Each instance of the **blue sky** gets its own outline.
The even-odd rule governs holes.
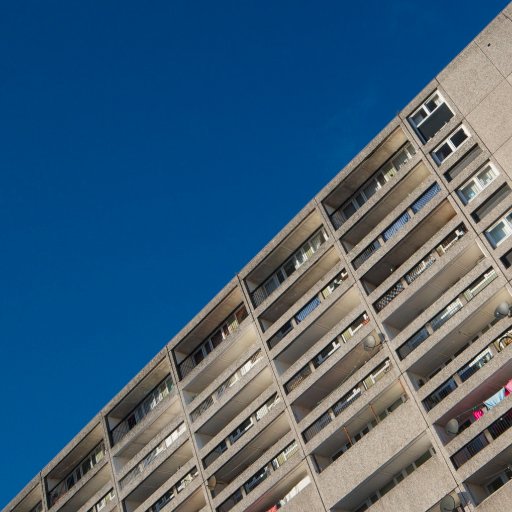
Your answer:
[[[0,384],[4,470],[0,485],[0,507],[4,506],[187,321],[221,289],[298,211],[506,5],[507,1],[423,2],[260,1],[182,2],[31,1],[3,3],[0,19],[0,226],[0,338],[2,350]]]

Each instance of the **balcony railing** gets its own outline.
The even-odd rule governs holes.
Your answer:
[[[283,450],[267,464],[261,468],[226,500],[217,508],[217,512],[227,512],[230,510],[246,496],[262,483],[269,475],[280,467],[296,453],[298,449],[298,444],[294,441]]]
[[[332,463],[336,460],[364,437],[371,431],[378,426],[378,424],[400,407],[407,399],[407,395],[403,394],[390,405],[377,415],[372,405],[366,407],[365,411],[373,417],[374,419],[355,432],[350,432],[351,428],[347,425],[343,426],[341,430],[345,433],[347,441],[330,456]],[[322,467],[318,463],[314,455],[314,460],[319,473],[326,469],[330,462]]]
[[[171,376],[168,376],[161,382],[145,397],[143,401],[136,406],[122,421],[111,430],[111,434],[113,445],[117,444],[124,436],[138,424],[161,402],[169,395],[173,388],[173,382]]]
[[[512,331],[503,333],[486,346],[478,355],[469,362],[460,367],[451,377],[437,388],[423,400],[424,406],[428,412],[432,409],[454,391],[458,388],[459,384],[464,382],[475,374],[494,358],[496,354],[504,350],[512,341]]]
[[[423,209],[441,190],[440,185],[436,182],[423,193],[415,202],[411,204],[407,211],[403,213],[394,221],[351,262],[355,270],[358,268],[366,261],[385,243],[393,237],[404,228],[411,218]]]
[[[243,304],[233,313],[211,334],[188,356],[179,364],[179,371],[182,379],[187,375],[201,362],[216,348],[238,330],[242,322],[248,315],[246,308]]]
[[[274,291],[278,288],[315,254],[328,239],[328,237],[323,227],[321,227],[305,242],[291,256],[260,285],[251,293],[251,298],[255,307],[257,307]]]
[[[163,453],[170,449],[186,430],[186,426],[185,423],[181,423],[178,427],[147,455],[134,467],[132,468],[120,482],[121,489],[123,489],[132,482],[150,466],[156,460],[160,459]]]
[[[464,236],[467,231],[465,227],[461,225],[447,236],[436,248],[425,256],[409,271],[382,295],[374,304],[376,311],[380,312],[388,305],[403,291],[437,261],[443,255]]]
[[[509,409],[505,414],[492,423],[482,432],[454,454],[451,458],[452,463],[457,470],[459,468],[496,439],[512,427],[512,409]]]
[[[285,387],[287,394],[297,387],[303,382],[312,374],[314,370],[320,366],[339,349],[342,343],[345,344],[354,336],[356,332],[369,322],[369,316],[365,313],[359,317],[346,329],[332,341],[321,351],[293,376],[290,380],[286,382]]]
[[[273,348],[296,326],[303,321],[316,309],[324,302],[327,301],[335,289],[339,287],[348,277],[348,273],[343,269],[318,293],[276,332],[268,341],[269,348]]]
[[[346,409],[382,378],[391,368],[391,361],[387,359],[376,368],[350,391],[334,404],[302,433],[304,439],[306,443],[308,442],[329,424]]]
[[[80,463],[76,465],[72,471],[62,480],[48,492],[49,503],[51,508],[53,506],[64,496],[91,470],[104,459],[105,451],[105,447],[102,440]]]
[[[378,190],[384,186],[416,153],[415,149],[410,143],[406,143],[393,157],[380,167],[366,183],[355,192],[350,200],[345,202],[330,215],[331,222],[336,230],[344,223]]]
[[[203,459],[203,464],[205,469],[210,465],[231,446],[237,442],[249,429],[268,414],[280,400],[279,395],[275,394],[268,400],[246,420],[231,433]]]
[[[397,352],[401,360],[406,357],[419,346],[432,334],[439,329],[479,293],[489,285],[497,276],[495,269],[490,269],[467,288],[453,301],[437,314],[418,331],[398,348]]]
[[[195,467],[160,498],[149,508],[148,508],[146,512],[159,512],[171,501],[181,492],[198,476],[198,472],[196,467]]]
[[[263,357],[261,350],[259,350],[247,361],[232,375],[224,382],[206,399],[191,413],[191,420],[194,422],[215,403],[218,403],[226,392],[258,363]]]

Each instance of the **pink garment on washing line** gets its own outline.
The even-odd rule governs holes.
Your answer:
[[[484,414],[484,412],[480,409],[476,409],[478,410],[473,410],[472,412],[475,419],[476,420],[480,419]]]

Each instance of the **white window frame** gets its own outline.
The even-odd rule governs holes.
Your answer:
[[[419,129],[424,123],[427,120],[445,103],[450,110],[454,115],[454,112],[446,101],[443,95],[437,90],[436,90],[410,115],[408,117],[409,122],[422,142],[424,143],[428,142],[424,138]],[[414,117],[423,109],[427,115],[418,123],[414,122]],[[430,108],[426,105],[429,103],[435,98],[436,95],[439,101],[434,109],[430,110]]]
[[[493,247],[493,248],[497,248],[502,243],[512,235],[512,210],[506,215],[495,222],[492,226],[485,230],[485,235],[488,240]],[[497,227],[501,223],[503,223],[505,233],[504,237],[497,241],[491,236],[490,232]]]
[[[469,139],[471,138],[471,134],[465,125],[461,124],[446,137],[435,149],[431,151],[431,155],[434,160],[437,164],[439,166],[448,160],[457,150],[462,145]],[[461,145],[457,146],[450,140],[462,129],[467,136]],[[435,154],[437,153],[443,145],[448,144],[449,148],[453,151],[442,160]]]
[[[493,163],[489,161],[482,166],[462,185],[457,189],[457,193],[459,196],[462,202],[466,205],[470,203],[498,177],[500,173]],[[472,184],[475,187],[476,191],[475,195],[468,199],[466,197],[463,193],[463,189],[465,189]],[[484,184],[479,176],[486,171],[490,171],[491,176],[491,180]]]

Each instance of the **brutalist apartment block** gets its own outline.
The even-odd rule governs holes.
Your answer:
[[[287,225],[115,398],[3,510],[10,512],[205,512],[335,511],[346,512],[509,511],[512,498],[512,332],[512,3]]]

